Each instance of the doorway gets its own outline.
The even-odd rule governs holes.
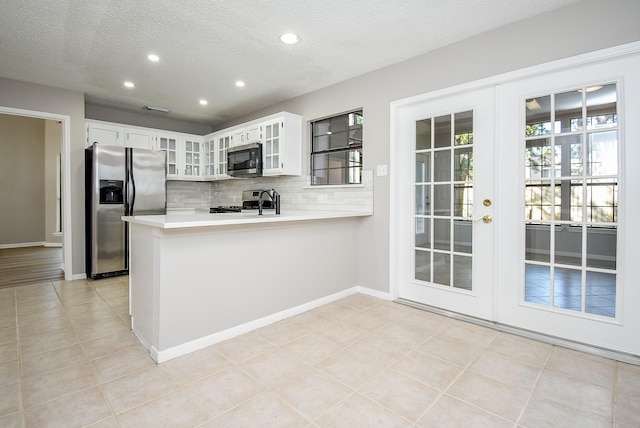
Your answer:
[[[640,322],[640,292],[632,283],[640,271],[630,254],[637,254],[640,227],[631,221],[640,201],[631,184],[640,182],[640,173],[632,160],[640,157],[636,136],[640,134],[640,125],[626,119],[640,116],[640,56],[636,49],[622,54],[602,53],[589,59],[578,58],[427,95],[392,104],[392,199],[392,295],[397,298],[494,324],[638,357],[640,350],[635,331]]]
[[[71,216],[68,214],[71,212],[70,197],[71,187],[69,162],[70,164],[70,117],[65,115],[6,107],[0,106],[0,114],[27,117],[55,121],[60,123],[61,127],[61,145],[60,168],[60,197],[62,240],[62,264],[64,272],[64,279],[69,280],[73,279],[72,268],[72,235]]]

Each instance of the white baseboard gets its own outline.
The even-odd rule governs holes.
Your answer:
[[[172,359],[204,348],[266,326],[282,320],[341,299],[357,293],[361,287],[354,287],[298,306],[219,332],[161,351],[159,351],[152,346],[143,343],[150,353],[151,358],[157,363],[162,363]],[[375,290],[365,289],[364,294],[374,295]]]
[[[49,243],[45,242],[44,245],[44,247],[58,248],[62,248],[62,243]]]
[[[390,293],[386,292],[383,292],[365,287],[359,286],[356,287],[357,292],[363,294],[378,298],[384,300],[390,301],[393,300]]]
[[[44,246],[45,242],[43,241],[41,242],[32,242],[22,243],[4,244],[0,244],[0,249],[11,248],[32,247],[40,246]]]

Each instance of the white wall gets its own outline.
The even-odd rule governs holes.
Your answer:
[[[45,233],[44,240],[47,245],[62,245],[62,237],[56,233],[56,218],[58,186],[58,164],[62,149],[62,125],[60,122],[51,120],[43,120],[45,124],[44,147],[44,181],[45,200],[44,221]]]
[[[389,164],[390,102],[408,97],[579,54],[640,40],[640,0],[613,0],[605,2],[597,0],[586,0],[558,10],[500,28],[406,61],[273,106],[236,119],[219,127],[222,128],[284,110],[301,115],[308,121],[361,107],[364,111],[364,168],[375,170],[376,165]],[[389,176],[374,177],[374,216],[361,222],[358,236],[359,272],[359,285],[382,291],[389,291]],[[303,157],[308,158],[308,132],[303,131]],[[308,162],[302,172],[308,174]]]

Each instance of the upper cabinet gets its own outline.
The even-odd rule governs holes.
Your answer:
[[[167,151],[167,179],[180,180],[214,180],[231,178],[227,173],[227,150],[231,147],[258,142],[263,144],[263,176],[284,175],[301,175],[302,116],[282,112],[265,117],[204,136],[192,135],[92,120],[86,120],[86,148],[96,142],[107,145],[162,150]]]

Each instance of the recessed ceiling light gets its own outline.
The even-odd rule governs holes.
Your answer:
[[[158,62],[159,60],[159,56],[155,54],[149,54],[147,58],[151,61],[154,62]]]
[[[200,99],[199,102],[202,105],[207,105],[208,103],[208,101],[204,99]]]
[[[125,81],[124,84],[125,87],[130,88],[132,88],[136,85],[133,82],[129,81]]]
[[[299,39],[297,35],[292,33],[286,33],[280,36],[280,38],[281,42],[286,44],[291,45],[295,44],[299,42]]]
[[[238,87],[244,87],[246,82],[238,80],[240,81],[236,81],[235,84]]]

